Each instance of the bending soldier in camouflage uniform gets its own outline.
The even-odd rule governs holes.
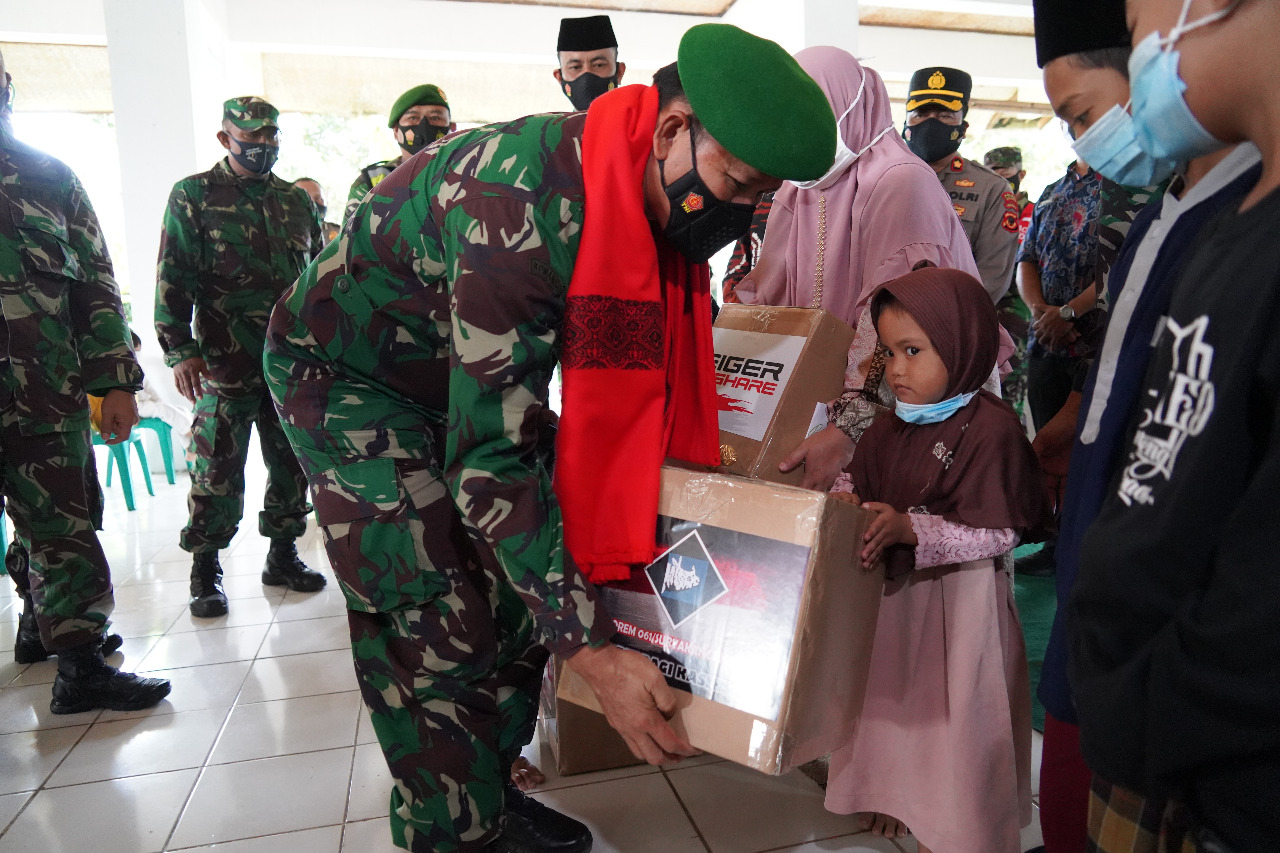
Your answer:
[[[398,166],[431,143],[455,130],[445,92],[435,85],[424,84],[406,91],[394,103],[389,116],[388,125],[402,153],[394,159],[377,162],[364,167],[350,188],[344,221],[349,220],[363,198]]]
[[[635,205],[628,222],[649,222],[694,261],[746,230],[755,200],[781,182],[731,153],[727,141],[743,138],[797,166],[781,177],[812,178],[829,169],[835,146],[834,118],[821,91],[778,46],[725,25],[702,25],[685,34],[679,62],[655,76],[657,90],[626,86],[597,100],[589,113],[538,115],[459,133],[434,145],[379,184],[273,314],[265,363],[286,431],[308,473],[331,560],[347,601],[357,676],[393,778],[391,817],[394,841],[412,851],[584,851],[591,838],[583,825],[538,805],[506,782],[506,767],[533,734],[539,677],[549,649],[560,654],[594,689],[609,719],[640,757],[657,764],[692,752],[658,714],[675,699],[654,665],[607,642],[615,629],[565,545],[560,512],[537,436],[562,339],[567,287],[574,277],[586,204]],[[603,148],[636,152],[646,178],[617,198],[587,195],[583,158],[583,130]],[[615,118],[641,97],[649,107],[634,111],[634,135],[590,129]],[[695,131],[690,101],[702,98],[729,107]],[[795,144],[781,147],[769,121],[787,129]],[[745,73],[716,73],[732,56]],[[745,208],[746,218],[723,219],[729,209]]]
[[[312,592],[324,587],[326,578],[305,566],[297,556],[295,540],[306,531],[306,479],[283,432],[265,385],[261,358],[271,307],[318,252],[323,242],[315,206],[305,191],[271,174],[277,154],[277,110],[258,97],[228,99],[219,140],[231,153],[210,170],[178,181],[171,193],[163,220],[154,325],[179,391],[196,405],[189,457],[191,475],[190,520],[179,537],[182,548],[193,553],[190,610],[196,617],[216,617],[228,612],[218,552],[228,546],[244,513],[244,472],[251,429],[255,422],[269,477],[258,531],[272,540],[262,582]]]
[[[9,565],[24,603],[14,653],[19,662],[42,660],[51,652],[59,657],[50,710],[61,715],[102,708],[133,710],[154,706],[170,692],[170,682],[120,672],[104,663],[102,643],[113,600],[109,568],[95,531],[101,522],[101,502],[89,432],[88,392],[103,395],[103,427],[108,443],[125,441],[138,418],[132,394],[141,388],[142,373],[130,347],[121,299],[94,211],[77,178],[64,164],[14,139],[9,126],[10,79],[0,59],[0,211],[0,362],[0,484],[15,531],[14,559]],[[27,566],[22,542],[31,550]]]

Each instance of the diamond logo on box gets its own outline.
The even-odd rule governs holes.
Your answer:
[[[679,541],[643,570],[662,606],[664,612],[674,628],[678,628],[727,592],[728,587],[696,530]]]

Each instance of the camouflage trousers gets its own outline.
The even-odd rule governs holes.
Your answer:
[[[480,851],[498,833],[510,763],[532,738],[547,651],[535,642],[534,619],[478,532],[465,524],[436,466],[426,459],[370,456],[373,448],[427,456],[431,453],[386,447],[388,433],[373,430],[338,433],[285,427],[308,474],[330,561],[346,598],[355,668],[363,698],[395,783],[390,797],[390,820],[395,844],[412,851],[450,853]]]
[[[190,519],[180,536],[180,546],[191,553],[225,549],[236,533],[244,511],[245,471],[251,430],[256,422],[260,447],[268,475],[263,511],[259,515],[259,531],[264,537],[295,539],[305,534],[307,513],[312,509],[307,501],[306,479],[285,435],[269,394],[265,391],[235,397],[206,392],[197,403],[187,459],[192,481],[188,501]]]
[[[1030,326],[1031,311],[1019,295],[1015,286],[1011,286],[1009,290],[996,305],[999,323],[1011,337],[1016,350],[1009,360],[1011,371],[1002,381],[1002,398],[1012,406],[1021,419],[1023,413],[1028,383],[1027,364],[1028,335]]]
[[[93,641],[103,635],[114,604],[109,567],[95,531],[101,528],[103,505],[92,447],[87,430],[23,435],[11,408],[0,411],[0,486],[5,500],[4,507],[14,525],[14,541],[5,561],[20,594],[31,599],[44,646],[53,653]]]

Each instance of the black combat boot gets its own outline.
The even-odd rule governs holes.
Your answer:
[[[43,643],[34,613],[34,608],[29,596],[23,596],[24,608],[19,620],[14,649],[15,662],[22,664],[38,663],[47,660],[50,655]],[[112,654],[122,646],[123,640],[119,634],[107,634],[101,638],[101,651],[104,657]]]
[[[287,585],[290,590],[302,592],[314,592],[323,589],[326,584],[326,579],[322,574],[311,569],[302,562],[298,555],[294,539],[273,539],[262,576],[262,584],[273,586]]]
[[[503,833],[486,847],[486,853],[590,853],[593,841],[591,831],[582,823],[550,808],[522,792],[513,784],[508,783],[504,791]]]
[[[91,642],[59,652],[58,674],[53,685],[50,709],[54,714],[72,714],[98,709],[130,711],[153,707],[169,694],[172,684],[167,680],[141,677],[135,674],[121,672],[105,663],[98,642]]]
[[[190,596],[189,607],[192,615],[198,618],[210,618],[225,615],[228,611],[228,601],[222,586],[222,568],[219,561],[217,550],[193,553],[193,565],[190,583]]]

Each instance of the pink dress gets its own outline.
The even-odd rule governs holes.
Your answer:
[[[918,540],[915,570],[886,583],[876,632],[865,705],[852,741],[832,755],[825,807],[835,813],[879,812],[901,820],[933,853],[1021,853],[1019,830],[1031,820],[1030,770],[1031,708],[1025,648],[1013,592],[1008,556],[1017,538],[1010,530],[975,530],[931,516],[911,516]]]

